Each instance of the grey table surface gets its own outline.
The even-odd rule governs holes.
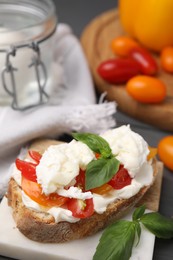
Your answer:
[[[66,23],[70,25],[75,35],[79,37],[87,24],[94,18],[98,15],[113,8],[117,7],[117,0],[103,0],[105,1],[97,0],[90,0],[86,1],[82,0],[54,0],[57,9],[58,19],[60,23]],[[160,130],[156,128],[131,118],[124,114],[119,111],[117,111],[116,116],[117,125],[130,124],[132,129],[142,135],[148,143],[152,146],[157,146],[159,140],[170,133],[165,131]],[[173,215],[173,173],[164,167],[162,187],[159,211],[162,214],[169,217]],[[169,240],[164,240],[156,238],[153,257],[153,260],[173,260],[173,239]],[[0,260],[11,259],[6,257],[0,256]]]

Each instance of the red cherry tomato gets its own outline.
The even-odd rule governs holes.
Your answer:
[[[36,162],[38,165],[42,156],[39,152],[31,150],[29,150],[29,154],[32,159],[36,161]]]
[[[126,186],[131,184],[131,180],[132,180],[128,172],[123,166],[124,165],[120,165],[119,171],[118,171],[108,183],[110,185],[115,189],[121,189],[125,187]]]
[[[158,154],[160,158],[166,167],[173,171],[173,136],[169,135],[171,136],[167,136],[161,139],[158,145]]]
[[[94,207],[93,200],[92,198],[90,199],[83,200],[77,199],[70,199],[67,203],[67,208],[71,211],[73,216],[77,218],[83,218],[90,217],[94,212]]]
[[[129,57],[133,58],[139,65],[142,73],[148,75],[155,75],[158,71],[158,67],[156,62],[150,53],[145,49],[141,47],[135,47],[131,49],[129,53]]]
[[[111,48],[114,54],[119,55],[117,56],[127,57],[131,49],[135,47],[139,46],[139,44],[131,38],[129,37],[123,36],[121,36],[116,38],[111,41]]]
[[[36,164],[29,162],[18,159],[16,159],[15,163],[18,170],[21,171],[22,176],[23,176],[27,179],[34,182],[37,182],[36,169],[37,164]]]
[[[38,183],[31,181],[27,180],[26,178],[22,177],[22,190],[33,200],[43,206],[48,207],[52,207],[56,206],[59,207],[65,204],[65,203],[70,199],[59,195],[56,193],[52,193],[48,195],[46,195],[42,192],[42,188],[41,187]]]
[[[100,77],[106,81],[111,84],[119,84],[127,82],[130,78],[140,73],[140,65],[131,58],[124,58],[126,59],[120,58],[116,58],[118,59],[110,59],[101,63],[98,68],[97,70]]]
[[[166,86],[162,81],[157,78],[152,77],[142,75],[144,76],[137,76],[132,78],[127,82],[126,89],[127,91],[133,98],[142,103],[151,104],[160,103],[165,99],[166,95]]]
[[[160,58],[161,60],[161,65],[164,70],[170,73],[173,73],[173,47],[166,47],[162,50]]]

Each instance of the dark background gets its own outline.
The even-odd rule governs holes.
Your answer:
[[[58,23],[66,23],[70,25],[75,35],[80,38],[80,36],[86,25],[94,18],[98,15],[113,8],[117,7],[117,0],[86,0],[88,1],[80,0],[53,0],[56,6],[58,17]],[[156,146],[161,138],[171,133],[163,131],[140,122],[129,117],[118,111],[116,115],[117,125],[126,124],[130,124],[132,129],[142,135],[151,146]],[[173,215],[173,173],[165,168],[164,171],[162,189],[161,195],[160,206],[159,211],[164,215],[169,217]],[[156,239],[154,250],[153,260],[173,260],[173,239],[169,240]],[[8,259],[10,258],[1,257],[0,255],[0,259]]]

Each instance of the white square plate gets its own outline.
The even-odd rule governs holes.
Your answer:
[[[45,244],[32,241],[27,238],[19,232],[12,217],[12,210],[7,204],[7,199],[4,197],[0,205],[0,255],[25,260],[35,259],[40,260],[51,260],[55,259],[64,260],[91,260],[94,254],[102,232],[97,233],[97,234],[84,239],[77,240],[70,242],[58,244]],[[142,232],[140,242],[137,247],[134,247],[132,256],[130,260],[152,260],[155,236],[146,230],[147,229],[142,228]],[[131,213],[126,218],[131,220]]]

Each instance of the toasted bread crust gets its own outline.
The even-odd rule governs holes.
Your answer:
[[[122,199],[108,205],[107,210],[103,214],[99,214],[95,212],[91,217],[83,219],[75,223],[71,223],[66,221],[55,223],[54,217],[48,213],[42,212],[38,212],[34,210],[26,208],[22,201],[21,189],[12,177],[9,183],[7,198],[8,196],[8,203],[13,209],[13,216],[16,223],[18,229],[27,237],[32,240],[40,242],[49,243],[60,243],[88,236],[93,234],[104,228],[115,220],[119,219],[126,214],[130,209],[134,207],[136,203],[140,200],[150,187],[151,186],[144,187],[134,196],[128,199]],[[156,159],[153,162],[153,170],[154,178],[157,174],[157,168]],[[47,141],[46,147],[49,143]]]

